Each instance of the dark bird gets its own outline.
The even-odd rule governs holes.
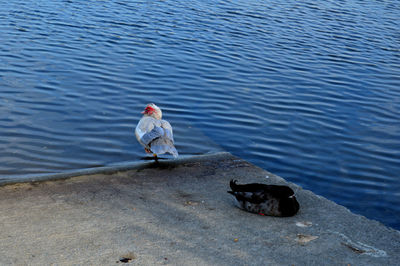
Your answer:
[[[286,217],[292,216],[296,214],[300,207],[292,189],[288,186],[274,185],[270,185],[255,183],[239,185],[236,180],[231,180],[230,185],[231,191],[227,191],[234,196],[237,202],[238,207],[250,212],[264,215]]]

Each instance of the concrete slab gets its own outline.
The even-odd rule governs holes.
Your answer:
[[[227,153],[163,162],[158,165],[150,163],[139,165],[130,170],[111,171],[50,181],[13,184],[0,187],[0,265],[115,265],[129,263],[139,265],[346,265],[398,265],[400,258],[400,233],[377,222],[352,213],[347,209],[293,184],[289,184],[295,191],[301,207],[298,215],[288,218],[267,217],[245,212],[235,207],[232,196],[227,193],[229,180],[233,178],[242,183],[261,182],[272,184],[287,184],[283,179]]]

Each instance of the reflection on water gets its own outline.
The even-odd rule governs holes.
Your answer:
[[[27,175],[48,174],[138,160],[145,154],[132,133],[146,103],[154,102],[163,108],[165,118],[171,122],[180,154],[189,155],[226,150],[370,218],[400,229],[400,181],[398,175],[400,168],[400,49],[398,40],[399,6],[393,1],[380,2],[294,1],[176,1],[24,1],[12,0],[0,5],[0,180],[17,180]]]

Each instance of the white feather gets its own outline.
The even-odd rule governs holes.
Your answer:
[[[152,104],[151,106],[157,111],[150,115],[145,113],[137,125],[135,130],[135,134],[138,141],[142,146],[156,154],[160,154],[169,153],[176,157],[178,156],[178,152],[174,146],[173,131],[171,126],[169,122],[165,120],[161,120],[162,114],[160,109],[156,105]]]

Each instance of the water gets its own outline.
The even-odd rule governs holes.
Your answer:
[[[145,154],[135,139],[133,130],[146,103],[155,102],[163,109],[165,117],[173,125],[177,147],[181,155],[191,155],[226,150],[368,217],[400,230],[400,34],[400,6],[398,1],[235,1],[168,1],[85,1],[9,0],[0,4],[0,180],[20,180],[27,177],[137,161]]]

